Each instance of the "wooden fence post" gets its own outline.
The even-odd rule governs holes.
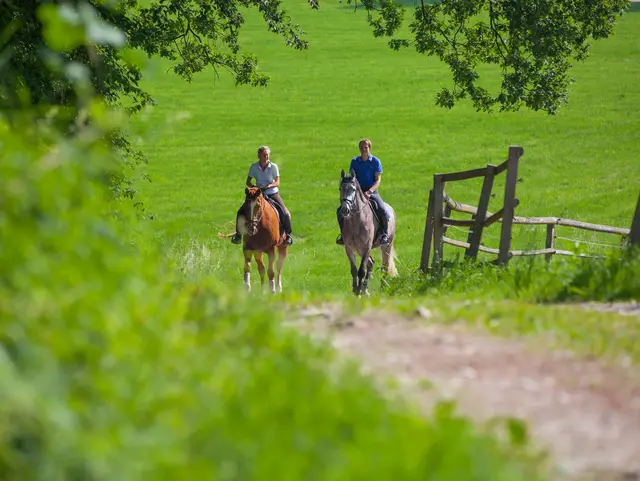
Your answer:
[[[433,233],[434,251],[432,267],[439,268],[442,262],[443,256],[443,226],[442,222],[443,212],[443,208],[444,188],[441,174],[434,174],[433,203]]]
[[[495,175],[496,166],[489,164],[485,175],[477,211],[472,228],[472,232],[469,234],[468,241],[470,246],[467,250],[466,248],[465,257],[476,259],[479,248],[483,227],[486,217]]]
[[[523,148],[519,146],[510,146],[508,159],[504,201],[504,209],[503,213],[498,260],[498,264],[507,264],[509,260],[510,255],[512,228],[515,206],[515,197],[518,169],[518,163],[519,159],[523,154]]]
[[[546,240],[545,247],[547,249],[555,247],[555,224],[547,224]],[[553,254],[545,254],[545,258],[547,262],[551,260]]]
[[[629,236],[631,245],[640,245],[640,195],[638,201],[635,212],[631,227]]]
[[[631,230],[629,233],[629,243],[632,245],[640,245],[640,196],[638,196],[638,202],[636,205],[636,212],[633,216],[633,220],[631,222]]]
[[[431,246],[433,235],[433,205],[434,197],[432,188],[429,193],[428,206],[426,218],[424,235],[421,260],[420,265],[420,269],[423,273],[427,273],[430,258]]]

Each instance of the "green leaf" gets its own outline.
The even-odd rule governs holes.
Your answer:
[[[38,10],[37,15],[43,25],[43,37],[48,47],[55,51],[62,52],[69,51],[83,44],[85,39],[85,35],[81,20],[77,12],[73,7],[66,5],[57,6],[50,4],[41,6]]]
[[[515,446],[523,446],[527,443],[528,439],[528,432],[527,425],[521,420],[514,418],[509,418],[507,421],[507,427],[511,444]]]
[[[82,4],[80,7],[80,14],[84,22],[86,30],[86,40],[93,44],[104,45],[110,45],[118,48],[124,46],[127,40],[123,32],[117,28],[103,21],[98,15],[94,7],[89,4]]]

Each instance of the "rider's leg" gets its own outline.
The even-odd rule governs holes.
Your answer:
[[[238,226],[238,218],[244,216],[244,206],[241,206],[238,210],[236,216],[236,231],[232,238],[231,237],[231,242],[234,244],[240,244],[242,241],[242,235],[239,231]]]
[[[289,245],[293,244],[292,233],[291,219],[290,214],[278,192],[275,193],[270,195],[270,198],[274,200],[281,208],[283,213],[283,219],[284,229],[287,236],[284,242]]]
[[[386,207],[386,205],[380,196],[379,192],[377,190],[371,194],[370,198],[375,200],[375,204],[378,208],[377,210],[378,216],[380,220],[380,233],[379,240],[380,244],[389,244],[388,231],[388,213]]]

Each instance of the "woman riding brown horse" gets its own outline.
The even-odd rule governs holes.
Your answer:
[[[282,285],[281,274],[283,265],[288,253],[288,245],[284,242],[286,234],[281,229],[278,215],[275,209],[265,198],[260,188],[256,187],[246,187],[245,192],[245,201],[241,210],[243,215],[237,217],[236,224],[236,232],[226,235],[218,234],[222,238],[227,238],[240,233],[243,237],[244,271],[244,283],[247,290],[251,290],[250,274],[252,257],[255,258],[262,284],[264,286],[265,267],[262,256],[265,252],[268,257],[268,267],[267,271],[270,289],[273,293],[282,291]],[[277,279],[274,270],[274,261],[276,263]],[[278,253],[277,262],[275,258],[276,249]]]

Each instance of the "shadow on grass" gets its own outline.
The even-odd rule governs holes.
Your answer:
[[[394,0],[399,3],[406,8],[413,8],[421,4],[421,0]],[[640,2],[635,2],[630,5],[628,12],[630,13],[635,13],[640,12]],[[348,5],[346,0],[338,0],[342,5],[343,3],[343,8],[354,9],[353,3]],[[423,4],[434,4],[439,2],[441,0],[423,0]],[[360,3],[357,8],[364,8]]]
[[[404,7],[408,9],[412,9],[421,4],[421,0],[395,0],[396,2],[401,4]],[[355,9],[354,3],[348,4],[346,0],[337,0],[342,4],[344,9]],[[434,4],[439,2],[439,0],[423,0],[423,4]],[[364,11],[364,6],[358,1],[357,9],[363,9]]]

